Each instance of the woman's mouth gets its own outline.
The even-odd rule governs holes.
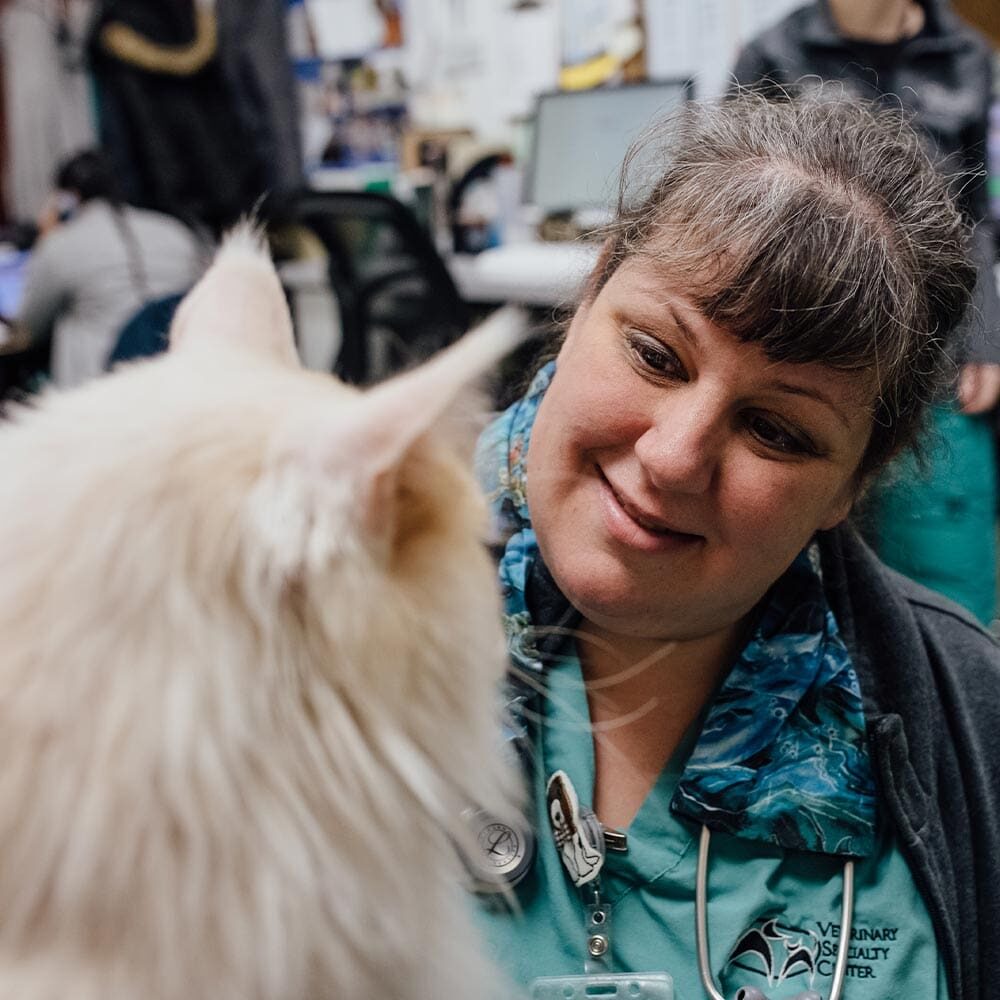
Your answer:
[[[659,516],[639,507],[613,486],[602,471],[598,468],[605,520],[609,531],[617,540],[630,547],[648,551],[663,551],[681,546],[686,547],[705,540],[702,535],[684,531]]]

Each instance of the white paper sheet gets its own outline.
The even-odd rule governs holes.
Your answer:
[[[700,98],[712,98],[724,92],[728,85],[732,67],[738,47],[738,0],[699,0],[692,5],[693,19],[691,30],[697,70],[696,79],[696,95]]]
[[[553,3],[546,3],[530,9],[509,9],[502,14],[498,44],[495,48],[496,58],[491,70],[496,98],[498,116],[502,119],[523,118],[532,112],[536,95],[557,89],[559,69],[559,29],[558,6]]]
[[[360,57],[379,47],[383,39],[384,23],[373,0],[305,0],[310,22],[312,26],[319,56],[330,60]]]
[[[710,97],[722,93],[729,84],[729,75],[740,47],[756,35],[778,21],[793,9],[802,6],[807,0],[644,0],[644,14],[647,30],[647,68],[651,78],[695,77],[697,96]]]
[[[646,27],[646,58],[647,72],[650,78],[656,80],[693,77],[697,69],[693,42],[691,37],[692,5],[690,0],[644,0],[644,19]]]

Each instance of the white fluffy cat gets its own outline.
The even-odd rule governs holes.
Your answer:
[[[503,812],[505,776],[498,757],[495,686],[505,667],[495,577],[483,545],[485,507],[440,421],[462,387],[513,346],[505,329],[472,334],[428,364],[364,393],[298,367],[284,297],[269,261],[247,232],[228,244],[176,315],[170,353],[18,412],[0,434],[0,995],[1,1000],[363,1000],[484,995],[493,981],[475,939],[451,841],[462,837],[459,812],[470,801]]]

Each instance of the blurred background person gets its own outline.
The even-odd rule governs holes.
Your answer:
[[[995,247],[988,211],[985,165],[991,83],[990,44],[939,0],[817,0],[795,11],[745,45],[733,71],[737,84],[761,90],[778,99],[838,80],[849,93],[905,108],[956,174],[962,208],[976,225],[974,240],[979,274],[976,297],[959,354],[955,403],[944,402],[932,409],[930,437],[921,462],[912,456],[896,464],[873,490],[862,526],[884,560],[908,575],[966,605],[986,623],[995,615],[997,475],[995,425],[989,416],[1000,398],[1000,305],[993,270]]]
[[[203,267],[207,248],[200,238],[176,218],[125,204],[119,196],[114,174],[102,152],[90,149],[74,156],[58,168],[54,190],[39,219],[40,237],[28,265],[23,297],[16,324],[33,345],[52,338],[51,374],[55,384],[65,387],[78,385],[103,371],[125,323],[147,304],[191,287]]]

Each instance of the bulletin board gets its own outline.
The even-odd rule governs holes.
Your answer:
[[[433,128],[475,127],[482,136],[501,140],[509,136],[513,121],[530,115],[536,94],[560,88],[560,72],[566,52],[586,48],[590,38],[581,25],[581,13],[589,0],[432,0],[404,0],[403,13],[407,73],[415,91],[410,105],[419,126]],[[696,96],[714,96],[724,91],[739,47],[792,9],[803,5],[804,0],[634,0],[643,30],[645,75],[652,79],[685,77],[695,80]],[[623,6],[622,0],[600,0],[599,6],[609,11]]]
[[[482,141],[516,148],[538,93],[615,81],[601,70],[604,53],[617,58],[618,65],[647,79],[693,79],[696,96],[711,97],[724,92],[739,47],[805,0],[289,0],[291,36],[303,51],[299,66],[318,78],[311,104],[329,104],[336,118],[338,101],[350,103],[358,93],[359,65],[380,84],[367,103],[406,106],[411,127],[429,130],[473,129]],[[340,144],[346,149],[372,142],[368,130],[357,143],[350,135]],[[328,79],[337,60],[351,85]],[[396,81],[406,93],[385,94],[383,84]],[[329,144],[328,137],[316,134],[317,149]],[[307,160],[318,152],[308,149]]]

